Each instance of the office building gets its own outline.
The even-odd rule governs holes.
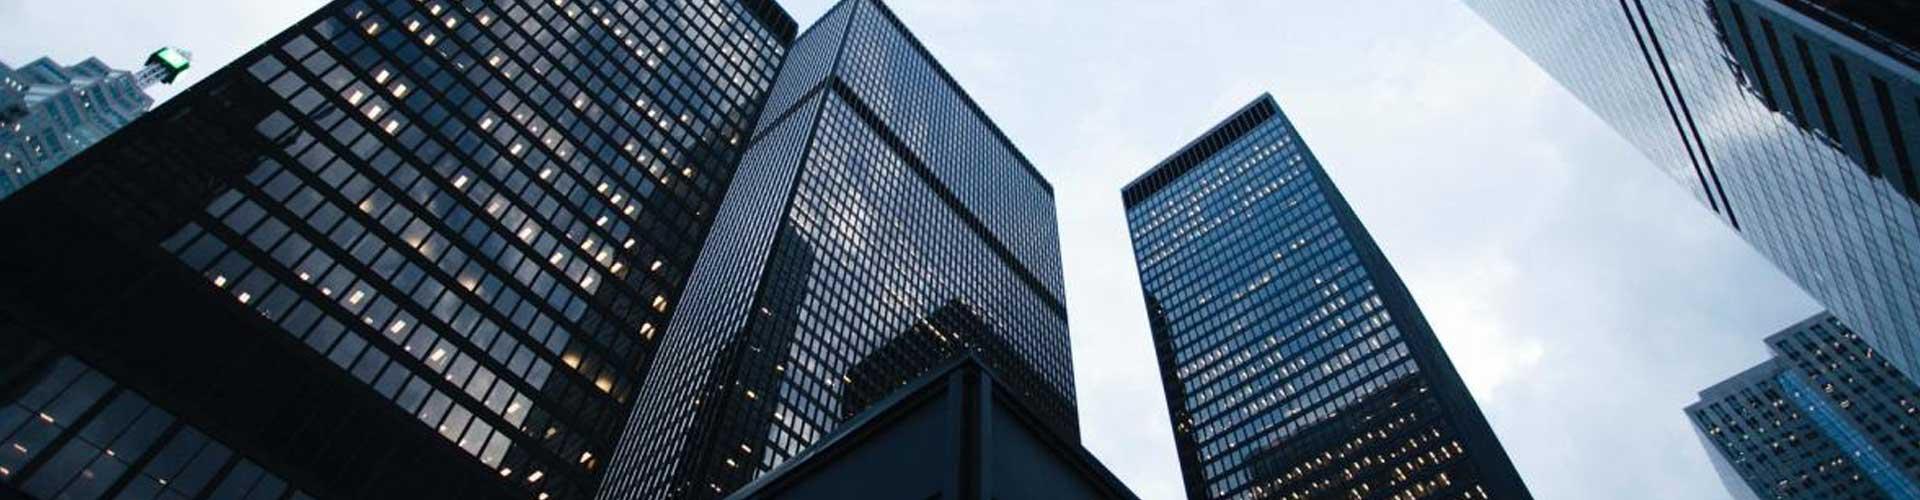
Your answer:
[[[1822,313],[1765,339],[1774,357],[1700,393],[1700,400],[1685,410],[1729,492],[1737,499],[1920,498],[1920,389],[1835,317]]]
[[[1050,186],[884,4],[874,0],[846,0],[837,4],[794,43],[692,278],[619,448],[602,499],[708,498],[725,495],[819,443],[884,393],[938,366],[938,360],[963,352],[976,353],[1062,437],[1078,435],[1054,200]]]
[[[107,482],[105,496],[128,491],[132,472],[175,461],[158,444],[137,455],[104,446],[117,429],[140,420],[102,419],[125,393],[257,468],[219,467],[208,486],[272,475],[289,490],[324,498],[589,498],[597,489],[672,312],[796,26],[769,0],[562,1],[338,0],[327,5],[0,204],[0,233],[33,237],[0,239],[0,338],[39,349],[24,362],[47,368],[28,380],[61,381],[78,365],[115,386],[41,447],[21,446],[20,464],[0,485],[38,495],[37,481],[74,463],[94,463],[76,476]],[[8,444],[47,431],[35,426],[0,436]],[[155,483],[181,486],[180,477],[159,472]],[[177,494],[222,496],[198,488]]]
[[[179,49],[163,48],[152,54],[143,68],[136,72],[116,70],[94,57],[72,66],[62,66],[45,57],[16,70],[0,62],[0,171],[0,197],[5,197],[146,112],[154,102],[144,91],[156,84],[172,83],[190,64],[189,55]]]
[[[726,497],[732,499],[831,500],[853,498],[929,498],[1035,500],[1133,499],[1138,498],[1077,442],[1049,431],[1044,418],[997,378],[975,354],[960,354],[940,367],[903,384],[805,452]]]
[[[1530,498],[1528,491],[1403,283],[1272,97],[1263,95],[1126,186],[1123,197],[1184,481],[1189,498]]]
[[[1469,5],[1770,260],[1912,379],[1920,374],[1920,200],[1920,52],[1915,51],[1920,2],[1909,0],[1639,0],[1620,2],[1570,2],[1547,0],[1466,0]]]

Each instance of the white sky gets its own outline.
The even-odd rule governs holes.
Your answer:
[[[1057,187],[1085,444],[1142,496],[1157,499],[1183,496],[1118,195],[1120,186],[1261,92],[1272,91],[1400,271],[1536,496],[1554,499],[1690,499],[1727,497],[1681,411],[1699,390],[1764,359],[1763,337],[1817,311],[1815,304],[1461,4],[1447,0],[1281,1],[1209,0],[895,0],[892,7]],[[324,2],[313,0],[0,0],[0,61],[18,65],[45,54],[69,63],[94,54],[116,66],[132,67],[163,43],[193,50],[199,66],[184,81],[202,77]],[[804,26],[826,9],[826,0],[783,1]]]

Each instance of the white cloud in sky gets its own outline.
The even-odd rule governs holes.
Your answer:
[[[1763,359],[1762,337],[1817,310],[1811,302],[1682,191],[1460,4],[1428,0],[1324,1],[970,0],[895,0],[892,7],[1057,187],[1084,443],[1144,498],[1184,497],[1119,197],[1120,186],[1262,92],[1273,93],[1402,275],[1536,496],[1557,499],[1694,499],[1726,496],[1680,411],[1699,390]],[[317,0],[0,0],[0,59],[16,65],[47,53],[69,63],[93,54],[127,68],[164,43],[195,50],[199,65],[186,79],[195,81],[324,2]],[[804,26],[830,5],[822,0],[782,1]]]
[[[1710,498],[1726,495],[1680,412],[1698,390],[1763,359],[1762,337],[1815,311],[1811,302],[1655,168],[1464,7],[1453,3],[1404,0],[1369,2],[984,2],[894,2],[893,7],[1057,186],[1085,444],[1148,499],[1183,496],[1118,195],[1119,187],[1263,91],[1273,93],[1401,273],[1529,484],[1540,498]]]

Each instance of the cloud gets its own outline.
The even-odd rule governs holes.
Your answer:
[[[1725,494],[1678,412],[1697,390],[1759,359],[1759,337],[1813,309],[1806,299],[1656,169],[1462,6],[1443,2],[1228,4],[1105,2],[1092,14],[1085,7],[1049,2],[955,20],[915,3],[895,2],[900,14],[1057,186],[1085,443],[1148,499],[1182,496],[1118,194],[1120,186],[1262,91],[1275,95],[1398,269],[1528,482],[1542,498],[1702,498]],[[1619,442],[1666,443],[1622,450]]]
[[[1517,333],[1499,312],[1504,306],[1499,300],[1515,289],[1520,278],[1518,265],[1509,258],[1499,255],[1487,255],[1452,268],[1459,271],[1440,276],[1422,277],[1422,281],[1447,283],[1450,293],[1429,295],[1420,304],[1424,313],[1447,326],[1445,349],[1478,400],[1499,400],[1502,395],[1497,391],[1501,386],[1517,380],[1536,376],[1547,348],[1542,338]]]
[[[1057,187],[1084,444],[1147,499],[1184,497],[1119,198],[1120,186],[1261,92],[1272,91],[1404,278],[1537,497],[1558,499],[1707,498],[1725,494],[1678,411],[1701,389],[1762,358],[1761,337],[1813,311],[1812,303],[1654,167],[1463,7],[1453,2],[1391,0],[1371,2],[953,1],[893,0],[893,8]],[[116,0],[0,1],[0,59],[18,63],[46,53],[68,62],[99,54],[110,63],[130,67],[159,45],[186,46],[200,57],[188,80],[202,77],[321,4],[321,0]],[[823,0],[782,1],[804,26],[832,3]]]

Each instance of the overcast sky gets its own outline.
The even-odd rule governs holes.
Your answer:
[[[1147,498],[1178,498],[1181,488],[1119,198],[1120,186],[1261,92],[1272,92],[1400,271],[1536,496],[1547,499],[1718,498],[1727,497],[1681,411],[1699,390],[1764,359],[1763,337],[1819,310],[1812,301],[1465,7],[1451,0],[1134,1],[1130,0],[894,0],[895,10],[1054,184],[1058,194],[1084,443],[1134,489]],[[92,55],[128,68],[164,43],[194,50],[199,66],[185,80],[204,75],[323,3],[315,0],[0,0],[0,60],[16,65],[45,54],[70,62]],[[784,1],[804,27],[827,8],[827,0]]]

